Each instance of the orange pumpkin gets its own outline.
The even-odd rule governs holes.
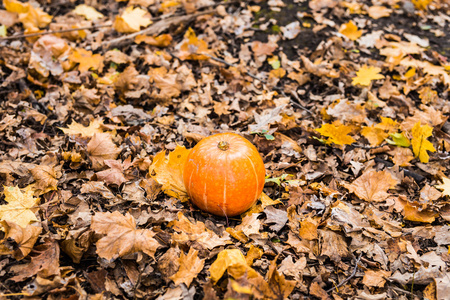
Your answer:
[[[246,139],[234,133],[224,133],[213,135],[202,140],[193,148],[188,156],[184,169],[183,178],[187,192],[192,202],[202,210],[220,216],[234,216],[243,213],[253,205],[262,192],[265,179],[265,169],[263,161],[255,146]]]

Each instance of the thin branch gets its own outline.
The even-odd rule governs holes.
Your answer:
[[[352,278],[354,277],[357,271],[359,262],[360,262],[362,255],[362,253],[361,252],[355,264],[355,266],[351,275],[344,280],[336,286],[331,288],[326,291],[328,293],[334,290],[335,289],[337,290],[339,287],[343,285],[347,282]]]
[[[111,27],[113,25],[111,24],[104,24],[102,25],[95,25],[76,28],[65,29],[59,30],[52,30],[41,32],[27,34],[23,34],[0,38],[0,42],[2,41],[20,39],[24,38],[33,37],[51,34],[59,33],[74,32],[72,31],[87,30],[101,28],[107,27]]]

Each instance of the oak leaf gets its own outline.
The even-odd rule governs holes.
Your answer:
[[[162,187],[163,192],[170,196],[175,197],[181,200],[187,200],[188,198],[186,189],[184,185],[183,176],[184,167],[188,154],[191,152],[183,146],[177,146],[175,150],[169,153],[167,158],[164,150],[155,155],[153,162],[149,169],[149,173],[153,179],[163,186]]]
[[[24,228],[30,223],[37,221],[35,213],[38,209],[38,205],[40,200],[39,198],[33,198],[34,192],[30,187],[26,188],[23,193],[18,187],[8,186],[10,187],[4,187],[5,200],[8,204],[0,206],[0,220],[13,222]]]
[[[106,235],[96,242],[97,249],[97,253],[100,257],[111,260],[133,253],[141,251],[153,258],[157,249],[161,246],[154,238],[155,234],[152,230],[146,229],[136,229],[136,222],[132,215],[127,212],[125,216],[115,210],[113,213],[107,212],[108,213],[97,212],[92,218],[91,225],[91,229],[97,233]]]
[[[110,134],[108,133],[95,133],[91,140],[87,145],[87,150],[90,156],[92,163],[94,169],[97,170],[101,169],[104,165],[104,160],[113,160],[117,158],[121,151],[121,149],[117,147],[114,143]]]
[[[337,145],[342,145],[351,144],[356,141],[350,136],[347,135],[352,131],[351,127],[340,124],[336,125],[332,124],[323,124],[321,128],[315,129],[317,131],[322,135],[329,138],[326,141],[327,145],[333,143]]]
[[[198,256],[198,251],[192,248],[190,248],[189,252],[186,256],[182,251],[179,259],[179,263],[180,267],[177,272],[177,273],[170,277],[176,285],[183,283],[188,287],[189,287],[193,279],[203,270],[204,264],[205,259],[200,259]]]
[[[241,277],[247,274],[248,278],[251,278],[260,275],[248,265],[245,257],[239,249],[227,249],[220,252],[216,260],[212,264],[210,268],[211,280],[216,283],[223,275],[227,270],[229,275],[236,279]]]
[[[101,71],[103,67],[103,63],[104,57],[100,54],[93,54],[92,51],[88,51],[84,49],[80,48],[78,48],[69,56],[69,60],[76,63],[79,63],[78,70],[81,72],[85,72],[91,69]]]
[[[96,10],[94,7],[83,4],[79,4],[81,5],[76,6],[72,13],[74,13],[78,15],[83,16],[88,20],[96,20],[100,19],[104,17],[104,15]]]
[[[150,16],[147,10],[142,9],[138,7],[134,8],[133,6],[129,6],[124,11],[121,16],[117,16],[113,25],[115,30],[121,33],[130,33],[139,31],[141,27],[146,27],[152,23]]]
[[[103,126],[103,122],[100,118],[100,120],[95,119],[90,122],[89,126],[86,127],[72,120],[72,123],[68,125],[68,128],[63,128],[59,127],[65,134],[72,135],[80,135],[83,137],[91,137],[96,133],[103,133],[103,131],[101,128],[102,124]]]
[[[42,227],[32,226],[34,225],[28,225],[24,228],[20,226],[15,223],[7,221],[1,221],[1,227],[0,227],[5,234],[4,239],[1,241],[2,243],[14,241],[15,245],[12,249],[4,244],[0,244],[0,255],[5,255],[9,254],[13,256],[16,260],[20,260],[25,257],[30,253],[40,234],[42,230]]]
[[[358,27],[352,22],[354,21],[349,21],[348,23],[344,24],[342,24],[339,30],[339,34],[340,33],[348,38],[353,41],[357,40],[362,34],[362,30],[358,30]]]
[[[389,189],[394,187],[398,182],[394,179],[393,179],[390,173],[386,171],[381,171],[369,170],[359,177],[354,181],[350,184],[344,184],[344,187],[357,196],[361,199],[370,202],[381,202],[385,200],[389,195],[387,192]]]
[[[378,73],[381,72],[381,69],[377,67],[363,65],[356,73],[356,77],[352,77],[352,84],[355,85],[369,86],[372,80],[383,79],[384,77],[385,76]]]
[[[411,131],[412,137],[411,143],[413,148],[414,156],[419,159],[422,163],[428,163],[429,159],[429,154],[428,156],[427,150],[431,152],[435,152],[436,150],[430,141],[427,140],[428,136],[432,136],[433,127],[426,125],[421,126],[420,120],[414,126]]]

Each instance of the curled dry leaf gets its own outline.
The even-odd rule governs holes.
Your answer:
[[[2,221],[1,223],[2,230],[5,234],[4,238],[1,242],[0,247],[0,255],[6,255],[11,254],[15,259],[20,260],[27,256],[31,251],[39,236],[42,230],[42,227],[28,225],[24,228],[12,222],[6,221]],[[9,244],[12,240],[17,245],[12,249],[5,245],[6,240]]]
[[[210,268],[211,280],[216,283],[223,275],[227,270],[229,275],[236,279],[241,277],[247,274],[248,278],[250,278],[258,276],[255,270],[248,266],[245,257],[239,249],[228,249],[220,252],[217,258],[211,266]]]
[[[112,213],[96,213],[92,218],[91,225],[91,229],[97,233],[106,235],[96,242],[97,249],[97,253],[100,257],[111,260],[133,253],[141,251],[153,258],[157,249],[161,246],[154,238],[155,233],[148,229],[137,229],[135,219],[128,213],[124,215],[116,211]]]
[[[57,186],[58,182],[57,177],[60,177],[61,174],[58,176],[57,172],[54,167],[49,166],[45,165],[39,165],[30,171],[32,175],[36,182],[35,189],[39,191],[40,194],[44,194],[52,190],[57,190]]]

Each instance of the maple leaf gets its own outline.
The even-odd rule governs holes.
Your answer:
[[[229,275],[236,279],[241,277],[246,274],[249,278],[261,276],[247,264],[245,257],[239,249],[227,249],[221,251],[218,255],[217,259],[212,263],[210,269],[209,269],[212,282],[217,282],[223,275],[227,270]]]
[[[153,162],[149,169],[149,173],[162,187],[163,192],[170,196],[174,197],[183,201],[188,199],[187,192],[184,185],[183,174],[185,162],[190,151],[183,146],[177,146],[176,149],[169,154],[167,158],[164,150],[155,155]]]
[[[33,276],[37,274],[41,277],[46,278],[55,275],[60,274],[60,266],[59,261],[60,253],[60,249],[57,241],[55,241],[49,238],[45,238],[45,243],[35,247],[31,256],[31,260],[29,263],[18,265],[11,267],[11,271],[17,274],[19,274],[9,279],[16,282],[20,282]]]
[[[71,62],[79,63],[78,70],[81,72],[85,72],[91,69],[91,68],[95,70],[101,71],[103,67],[103,58],[101,54],[92,54],[92,51],[88,51],[84,49],[80,48],[78,48],[69,56],[69,60],[73,61]]]
[[[104,164],[110,167],[110,169],[104,170],[96,173],[97,178],[99,181],[103,181],[107,183],[108,184],[113,184],[119,186],[123,183],[127,181],[123,173],[126,168],[128,167],[126,163],[123,165],[120,161],[114,160],[104,160]]]
[[[100,257],[111,260],[133,253],[141,251],[153,258],[157,249],[161,246],[154,238],[155,233],[148,229],[136,229],[136,222],[132,215],[126,212],[125,216],[115,210],[113,213],[107,212],[105,213],[99,212],[92,216],[91,229],[97,233],[106,235],[96,242],[97,249],[97,253]]]
[[[96,20],[100,19],[104,17],[104,15],[97,11],[94,7],[83,4],[76,6],[72,13],[83,16],[88,20]]]
[[[35,189],[40,191],[41,194],[44,194],[52,190],[57,190],[58,179],[56,179],[58,175],[54,167],[49,166],[45,165],[39,165],[30,171],[32,175],[36,182]]]
[[[321,128],[315,129],[318,132],[322,135],[329,138],[326,141],[327,145],[333,143],[337,145],[342,145],[351,144],[356,141],[351,137],[346,134],[350,133],[352,131],[351,127],[340,124],[336,125],[332,124],[323,124]]]
[[[178,216],[178,220],[173,221],[168,224],[168,226],[172,226],[177,233],[173,234],[172,238],[175,242],[182,243],[189,241],[195,241],[207,249],[211,250],[216,247],[225,245],[231,243],[228,233],[226,233],[221,237],[220,237],[212,231],[206,228],[205,223],[198,221],[194,224],[189,221],[183,214],[184,213],[179,212],[177,216]]]
[[[102,119],[95,119],[90,122],[90,123],[88,127],[86,127],[72,120],[72,123],[68,125],[68,128],[64,128],[58,127],[60,129],[66,134],[73,135],[80,135],[83,137],[91,137],[96,133],[103,133],[103,129],[100,129],[103,124],[103,123]]]
[[[130,33],[139,31],[141,27],[146,27],[152,23],[151,18],[150,20],[150,15],[147,10],[142,9],[138,7],[134,8],[133,6],[129,6],[124,11],[121,16],[117,16],[113,25],[114,29],[119,32],[124,33]]]
[[[152,46],[160,47],[161,48],[168,47],[171,43],[173,39],[171,35],[169,34],[163,34],[158,36],[154,36],[140,35],[136,36],[135,41],[138,44],[142,43],[142,42]]]
[[[428,5],[432,3],[432,0],[412,0],[412,2],[417,9],[422,10],[426,10],[428,6]]]
[[[371,146],[375,146],[379,145],[392,133],[398,130],[399,126],[398,122],[395,121],[389,118],[381,117],[382,122],[375,125],[376,126],[364,127],[362,128],[361,133],[363,136],[367,138]]]
[[[36,31],[40,28],[47,26],[51,21],[53,17],[46,13],[41,9],[37,7],[36,8],[29,3],[22,3],[18,1],[12,0],[3,0],[3,3],[7,11],[19,14],[19,19],[27,30]]]
[[[7,221],[1,221],[1,227],[5,234],[4,239],[0,242],[4,243],[0,245],[0,255],[4,255],[11,254],[16,260],[20,260],[25,257],[30,253],[40,234],[42,230],[42,227],[32,226],[34,225],[28,225],[24,228],[20,226],[15,223]],[[6,241],[12,241],[17,245],[12,249],[4,244]]]
[[[24,228],[30,223],[37,220],[35,213],[38,209],[37,205],[39,204],[40,198],[33,198],[34,192],[29,186],[24,190],[24,194],[18,187],[8,186],[10,187],[4,187],[5,200],[8,204],[0,206],[0,220],[13,222]]]
[[[353,41],[357,40],[362,34],[362,30],[358,30],[358,27],[352,22],[354,21],[349,21],[348,23],[344,24],[342,24],[339,30],[339,32],[348,38]]]
[[[441,179],[443,183],[444,184],[438,185],[435,186],[435,187],[442,190],[442,195],[446,196],[450,196],[450,179],[445,177],[442,177]]]
[[[198,251],[192,248],[191,248],[186,256],[182,251],[180,256],[179,261],[180,268],[178,269],[177,273],[170,277],[169,278],[177,285],[184,283],[188,288],[192,281],[202,270],[204,266],[205,259],[198,258]]]
[[[205,60],[209,59],[209,55],[213,52],[208,48],[208,44],[203,40],[198,38],[192,28],[189,28],[185,35],[185,41],[181,44],[180,48],[180,52],[178,53],[178,57],[182,60]]]
[[[352,184],[344,184],[344,187],[357,196],[361,199],[370,202],[381,202],[385,200],[389,195],[387,192],[389,189],[394,187],[398,182],[394,179],[393,179],[390,173],[386,171],[381,171],[369,170],[352,182]]]
[[[104,160],[109,159],[115,160],[122,150],[117,147],[114,143],[110,134],[108,133],[95,133],[91,140],[87,145],[87,150],[90,156],[92,163],[94,169],[97,170],[101,169],[104,165]]]
[[[431,152],[435,152],[436,150],[430,141],[427,140],[427,137],[432,136],[433,127],[426,125],[421,126],[421,122],[419,120],[414,126],[411,131],[412,137],[411,142],[413,150],[415,157],[419,159],[422,163],[428,163],[429,159],[429,154],[428,156],[427,150]]]
[[[352,77],[352,84],[355,85],[369,86],[372,80],[383,79],[384,77],[385,76],[378,73],[381,72],[381,69],[377,67],[370,66],[364,65],[356,72],[356,77]]]

